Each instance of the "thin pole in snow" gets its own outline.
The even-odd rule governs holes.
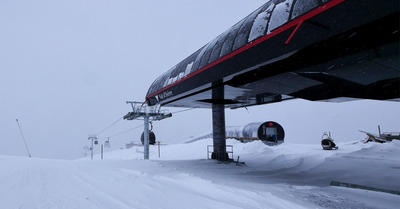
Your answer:
[[[149,116],[147,112],[144,116],[144,160],[149,160]]]
[[[103,159],[103,143],[101,146],[101,159]]]
[[[19,122],[17,118],[16,121],[18,125],[20,132],[26,148],[27,152],[29,157],[31,158],[31,155],[29,151],[28,147],[26,143],[26,141],[21,128]]]
[[[158,143],[158,156],[160,159],[160,141],[156,142]]]

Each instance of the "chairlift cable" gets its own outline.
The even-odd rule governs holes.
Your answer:
[[[109,136],[107,137],[115,137],[123,134],[127,132],[131,131],[140,127],[144,126],[145,125],[141,125],[137,126],[133,128],[126,130],[116,134]],[[98,133],[95,135],[98,135],[104,132],[108,129],[110,128],[122,119],[124,118],[122,117],[120,118],[116,121]],[[186,109],[174,112],[171,114],[175,114],[191,110],[195,109],[197,108],[190,108]]]
[[[104,132],[108,129],[110,128],[118,122],[124,118],[122,117],[120,118],[110,125],[95,135],[98,135]]]
[[[174,114],[175,114],[187,111],[192,110],[197,108],[189,108],[187,109],[178,111],[171,113]]]
[[[124,131],[113,135],[108,137],[110,137],[110,138],[118,136],[133,130],[141,127],[145,125],[142,125],[144,124],[140,125],[130,129]]]

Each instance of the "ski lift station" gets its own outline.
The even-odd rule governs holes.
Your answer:
[[[279,102],[299,98],[311,101],[340,102],[361,99],[400,101],[400,57],[399,53],[400,43],[399,27],[400,23],[399,12],[400,4],[398,0],[373,1],[369,0],[326,0],[322,1],[270,0],[240,21],[158,77],[149,88],[143,105],[157,109],[157,112],[139,114],[133,113],[126,116],[127,119],[133,119],[138,115],[162,119],[168,117],[158,112],[160,107],[211,108],[213,124],[213,159],[227,161],[226,142],[227,134],[225,124],[225,108],[232,109]],[[264,124],[250,124],[242,130],[241,137],[243,141],[251,139],[261,133],[258,137],[269,143],[274,143],[283,137],[283,129],[271,122]],[[148,137],[148,124],[144,132],[145,142]]]

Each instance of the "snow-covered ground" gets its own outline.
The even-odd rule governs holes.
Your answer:
[[[57,160],[4,156],[0,156],[0,193],[0,208],[10,209],[17,208],[26,209],[42,208],[82,208],[86,209],[97,208],[152,208],[276,208],[400,208],[400,195],[359,189],[330,186],[331,181],[336,181],[395,191],[400,191],[400,141],[383,144],[354,142],[338,143],[339,149],[335,151],[324,151],[319,144],[311,145],[286,143],[275,147],[268,147],[260,142],[242,143],[228,139],[227,144],[233,145],[233,158],[246,164],[222,163],[207,159],[207,145],[212,144],[212,139],[205,139],[187,144],[162,145],[159,158],[157,146],[150,146],[150,160],[143,160],[143,147],[106,152],[102,161],[96,154],[94,161],[87,158],[76,160]]]

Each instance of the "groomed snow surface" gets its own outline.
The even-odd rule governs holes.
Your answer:
[[[157,146],[150,146],[150,160],[143,160],[143,147],[137,147],[105,153],[103,161],[97,155],[93,161],[89,158],[74,160],[55,160],[35,158],[0,156],[1,168],[0,174],[1,184],[0,208],[9,209],[17,208],[24,209],[82,208],[87,209],[102,208],[106,209],[155,208],[191,208],[229,208],[344,208],[400,208],[400,195],[359,189],[330,186],[331,181],[336,181],[389,190],[400,191],[400,141],[383,144],[354,142],[338,143],[339,150],[333,151],[322,150],[320,144],[310,145],[286,143],[275,147],[269,147],[260,142],[242,143],[230,139],[226,143],[234,146],[233,158],[240,156],[240,161],[246,164],[222,163],[207,159],[206,146],[212,144],[212,139],[206,139],[187,144],[162,145],[159,158]]]

